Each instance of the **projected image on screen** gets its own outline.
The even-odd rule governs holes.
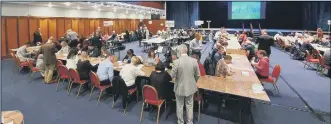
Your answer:
[[[228,8],[229,19],[264,19],[265,7],[265,6],[264,2],[230,2]]]

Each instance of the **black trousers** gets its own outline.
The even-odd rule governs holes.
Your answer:
[[[255,72],[258,78],[261,79],[266,79],[270,76],[263,76],[256,72]]]
[[[128,97],[130,96],[126,95],[122,95],[122,106],[124,110],[126,108],[126,104],[128,100]],[[136,87],[136,85],[132,85],[132,86],[127,87],[128,90]],[[115,102],[119,97],[119,95],[115,95],[114,98]]]

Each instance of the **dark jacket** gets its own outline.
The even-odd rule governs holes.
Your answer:
[[[159,98],[166,98],[167,94],[168,94],[167,91],[171,91],[172,92],[171,90],[165,90],[169,88],[170,82],[172,79],[169,73],[165,71],[163,71],[159,73],[155,71],[153,71],[150,76],[150,81],[152,86],[155,87],[158,92]]]
[[[259,44],[258,46],[258,50],[265,50],[268,55],[272,54],[271,53],[271,49],[270,48],[274,43],[274,38],[268,35],[262,35],[258,37],[256,41],[257,44]]]
[[[36,44],[38,42],[42,42],[42,37],[39,32],[35,31],[37,32],[34,32],[33,37],[33,43]]]
[[[56,54],[54,54],[58,51],[52,43],[47,43],[43,45],[40,50],[40,54],[43,54],[44,57],[43,62],[45,65],[56,65],[57,61]]]
[[[206,73],[206,75],[210,75],[214,76],[215,75],[215,71],[217,63],[218,62],[214,59],[215,53],[216,55],[217,50],[213,50],[212,53],[209,54],[209,57],[208,55],[204,62],[204,65],[203,63]]]
[[[96,47],[92,48],[94,49],[90,49],[87,51],[89,56],[92,57],[98,57],[100,54],[100,50]]]
[[[81,80],[87,80],[91,79],[89,77],[89,75],[91,71],[95,71],[96,70],[94,66],[92,66],[89,60],[84,60],[86,61],[79,60],[77,63],[77,67],[76,69],[78,72]]]
[[[123,59],[122,61],[126,60],[125,59],[129,61],[127,62],[130,63],[131,63],[131,60],[128,60],[129,58],[129,56],[127,54]],[[134,53],[132,57],[135,56],[136,56]]]

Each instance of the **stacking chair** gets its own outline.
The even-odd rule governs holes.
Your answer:
[[[77,95],[77,99],[78,97],[79,96],[82,85],[84,85],[89,81],[85,80],[81,80],[78,72],[76,71],[78,70],[73,69],[69,69],[69,74],[72,80],[72,82],[68,84],[71,86],[69,86],[69,90],[68,95],[70,95],[72,87],[73,84],[75,83],[80,85]]]
[[[165,112],[166,110],[166,101],[164,99],[160,99],[158,98],[158,94],[157,90],[153,87],[149,85],[144,85],[143,90],[143,94],[144,100],[142,106],[140,118],[140,123],[142,120],[144,104],[146,103],[152,105],[154,105],[158,107],[157,121],[156,123],[158,124],[159,120],[160,109],[163,103],[165,103]]]
[[[59,83],[60,85],[60,82],[61,78],[63,83],[65,81],[63,80],[68,80],[69,82],[69,84],[71,83],[70,82],[71,79],[69,75],[69,71],[66,66],[62,65],[58,65],[60,66],[57,66],[57,70],[58,74],[57,84],[56,91],[58,91]],[[70,85],[69,86],[68,84],[68,90],[69,88]]]
[[[63,62],[61,60],[57,60],[57,66],[62,65],[63,65]]]
[[[325,59],[324,55],[323,57],[322,55],[319,59],[319,65],[318,65],[316,73],[318,73],[318,72],[322,74],[324,73],[324,71],[329,69],[330,67],[326,64]]]
[[[30,68],[30,74],[29,78],[31,79],[33,75],[35,72],[39,72],[40,70],[40,69],[32,65],[34,64],[30,61],[28,60],[25,61],[28,63],[28,67]]]
[[[260,82],[264,83],[268,83],[272,84],[274,88],[277,92],[278,94],[279,92],[278,88],[276,84],[280,75],[281,69],[280,65],[276,65],[273,70],[272,73],[273,74],[266,79],[260,79]]]
[[[22,62],[18,59],[20,58],[16,58],[18,57],[13,53],[11,53],[11,55],[13,58],[17,67],[18,71],[20,72],[22,68],[27,67],[28,67],[28,63],[26,61]]]
[[[306,62],[304,64],[304,69],[307,65],[309,68],[311,64],[318,64],[319,63],[319,59],[314,59],[311,55],[307,49],[306,52]]]
[[[111,87],[112,86],[111,84],[103,86],[102,87],[100,81],[98,77],[94,72],[90,72],[90,78],[92,86],[92,87],[90,95],[89,100],[91,100],[91,97],[93,93],[94,88],[98,88],[100,91],[100,93],[98,99],[97,106],[99,105],[101,96],[102,94],[106,89]]]

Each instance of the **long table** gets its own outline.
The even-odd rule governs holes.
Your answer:
[[[237,37],[230,37],[230,40],[226,41],[228,42],[228,46],[226,48],[226,52],[230,54],[234,54],[245,55],[245,50],[242,50],[242,48],[238,41]]]

